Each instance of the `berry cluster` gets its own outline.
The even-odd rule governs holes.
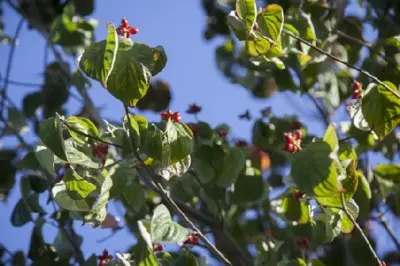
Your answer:
[[[296,237],[295,244],[298,246],[302,248],[307,249],[309,248],[309,243],[307,238],[303,237],[298,237],[297,239]]]
[[[286,144],[285,147],[285,151],[293,153],[295,153],[300,150],[301,150],[301,146],[302,132],[301,130],[296,130],[293,135],[291,132],[287,133],[284,133],[285,140]]]
[[[183,244],[188,245],[196,245],[198,244],[198,240],[197,236],[196,236],[192,234],[192,235],[189,236],[183,243]]]
[[[116,29],[118,35],[122,36],[125,38],[130,38],[130,34],[135,35],[139,32],[139,29],[135,27],[131,27],[128,23],[128,20],[124,18],[122,18],[120,26]]]
[[[178,123],[181,122],[181,117],[179,112],[175,112],[173,113],[169,108],[168,111],[164,112],[161,113],[161,117],[163,121],[168,121],[168,119],[170,119],[174,122]]]
[[[160,244],[153,243],[153,251],[155,252],[162,251],[164,249],[164,245]]]
[[[195,114],[199,113],[202,109],[202,107],[197,105],[194,103],[190,105],[189,104],[188,110],[187,108],[186,113],[191,114]]]
[[[110,255],[109,254],[107,250],[105,249],[102,254],[103,255],[98,256],[99,262],[99,266],[103,266],[107,264],[113,257]]]
[[[92,151],[95,157],[99,158],[103,165],[105,164],[106,159],[108,152],[108,145],[107,145],[103,143],[98,143],[100,144],[94,144],[92,147]]]
[[[362,95],[362,87],[361,83],[357,82],[359,81],[354,81],[352,87],[353,92],[352,93],[352,99],[360,99]]]

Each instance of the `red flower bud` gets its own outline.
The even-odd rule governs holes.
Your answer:
[[[292,133],[284,133],[284,136],[286,143],[293,143],[294,141],[294,139]]]
[[[239,140],[236,142],[236,146],[239,147],[244,147],[248,146],[248,145],[247,141],[243,140]]]
[[[219,129],[217,132],[217,135],[220,137],[226,137],[227,136],[227,132],[223,129]]]
[[[302,248],[306,248],[305,249],[309,248],[309,243],[307,238],[301,237],[297,237],[295,241],[296,245]]]
[[[198,238],[196,236],[192,235],[190,235],[184,242],[185,245],[194,245],[198,244]]]
[[[295,199],[299,199],[303,197],[304,195],[304,194],[300,192],[297,192],[293,194],[293,196]]]

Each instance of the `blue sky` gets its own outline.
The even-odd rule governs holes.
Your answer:
[[[231,126],[235,137],[250,138],[252,122],[238,120],[238,115],[247,109],[257,116],[260,109],[270,105],[275,115],[299,113],[313,134],[321,135],[324,129],[323,124],[304,114],[315,114],[315,108],[303,99],[290,93],[277,94],[267,100],[256,100],[245,90],[238,85],[230,84],[217,69],[215,65],[215,46],[222,43],[222,39],[216,39],[210,42],[204,42],[202,32],[206,22],[206,18],[198,0],[194,1],[136,1],[120,0],[118,1],[96,1],[96,11],[90,16],[100,21],[96,33],[96,40],[102,40],[106,33],[105,23],[119,24],[121,17],[126,17],[131,25],[139,28],[141,32],[132,39],[152,46],[163,45],[168,56],[167,67],[156,77],[167,80],[171,85],[173,96],[171,107],[172,111],[180,111],[184,122],[188,122],[192,118],[183,112],[190,103],[195,102],[203,107],[203,111],[199,114],[200,119],[208,122],[212,125],[227,123]],[[28,31],[25,24],[15,55],[10,78],[16,81],[41,84],[44,66],[45,42],[35,31]],[[11,251],[22,249],[27,251],[32,225],[28,224],[20,228],[15,228],[11,225],[9,216],[20,196],[18,185],[11,192],[8,204],[0,203],[1,225],[0,243],[4,243]],[[94,229],[89,226],[76,226],[78,233],[84,236],[83,249],[86,255],[93,253],[100,253],[105,246],[111,253],[124,250],[135,242],[133,236],[126,230],[122,230],[106,242],[98,244],[96,241],[108,235],[110,230]],[[102,112],[104,117],[118,119],[123,115],[123,106],[105,91],[100,85],[93,81],[93,87],[88,91],[96,105],[105,107]],[[38,89],[9,85],[9,95],[19,106],[25,94]],[[6,32],[12,35],[20,18],[11,10],[7,8],[4,11],[4,20],[6,27]],[[0,50],[0,71],[4,76],[9,47],[1,45]],[[45,238],[51,242],[55,236],[56,230],[50,226],[45,226]],[[69,114],[76,112],[79,106],[75,99],[70,98],[68,105]],[[13,137],[0,140],[0,145],[7,147],[15,145]],[[158,114],[144,112],[149,120],[159,120]],[[34,141],[32,134],[28,133],[24,136],[30,142]],[[118,213],[113,204],[109,204],[112,213]]]

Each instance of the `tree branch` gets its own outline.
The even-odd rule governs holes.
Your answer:
[[[387,222],[384,216],[384,215],[379,208],[378,206],[377,208],[379,221],[381,224],[385,229],[396,246],[398,251],[400,251],[400,243],[398,239],[396,237],[392,229]]]
[[[377,255],[374,249],[370,243],[367,237],[364,233],[362,229],[358,224],[352,215],[347,208],[346,204],[345,203],[344,193],[342,193],[341,196],[341,201],[343,206],[343,210],[347,216],[352,222],[363,238],[373,256],[377,263],[377,265],[382,266],[381,261]]]
[[[9,84],[9,80],[11,72],[13,60],[15,54],[16,44],[16,40],[18,39],[22,29],[23,24],[25,20],[22,16],[19,22],[15,31],[14,40],[11,46],[7,61],[7,64],[3,88],[1,92],[0,107],[0,112],[3,113],[3,109],[4,109],[8,86]]]
[[[218,257],[227,265],[232,265],[230,261],[223,255],[193,223],[178,206],[172,198],[168,195],[163,187],[160,183],[154,181],[153,176],[149,169],[145,165],[143,161],[140,157],[134,144],[129,138],[134,154],[142,165],[147,174],[146,178],[152,185],[155,189],[166,202],[182,219],[199,237],[206,244],[210,251],[211,251]],[[125,111],[127,118],[128,125],[130,136],[133,135],[131,127],[131,120],[129,111],[128,106],[124,104]]]
[[[375,81],[377,83],[381,85],[396,96],[396,97],[400,98],[400,94],[399,93],[395,91],[382,81],[375,76],[364,70],[360,68],[345,61],[344,61],[337,57],[330,54],[330,53],[326,52],[318,47],[307,41],[287,31],[286,30],[286,34],[287,34],[291,37],[310,47],[323,54],[334,60],[343,64],[350,68],[355,70],[368,77]]]

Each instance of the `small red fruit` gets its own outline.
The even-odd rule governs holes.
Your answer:
[[[294,141],[294,139],[292,133],[284,133],[284,137],[287,144],[288,143],[292,144]]]
[[[360,99],[362,95],[362,87],[361,83],[357,82],[359,81],[354,81],[352,87],[353,92],[352,94],[352,98],[355,99]]]
[[[181,117],[179,112],[175,112],[174,114],[173,112],[172,119],[173,121],[178,123],[181,122]]]
[[[295,137],[297,140],[301,140],[302,138],[302,131],[300,130],[296,130],[295,133]]]
[[[198,244],[198,238],[196,236],[192,235],[190,235],[184,242],[184,244],[189,245],[194,245]]]
[[[304,195],[304,194],[300,192],[297,192],[293,194],[293,196],[295,199],[299,199],[303,197]]]
[[[199,113],[202,109],[202,107],[197,105],[194,103],[190,105],[189,105],[188,109],[185,111],[189,114],[195,114]]]
[[[297,237],[295,241],[296,245],[302,248],[306,248],[305,249],[309,248],[309,246],[308,239],[303,237]]]
[[[227,136],[227,132],[223,129],[219,129],[217,132],[217,135],[220,137],[226,137]]]
[[[285,147],[285,151],[289,152],[293,152],[294,144],[290,143],[286,143]]]
[[[129,32],[134,35],[136,35],[139,31],[139,29],[135,27],[131,27]]]
[[[99,266],[103,266],[113,258],[111,255],[110,256],[108,252],[105,248],[102,254],[103,255],[98,256],[99,262]]]
[[[128,27],[129,26],[128,21],[126,18],[122,18],[121,22],[121,26],[126,27]]]
[[[162,251],[164,249],[164,245],[160,244],[157,244],[153,243],[153,249],[155,252],[160,251]]]

